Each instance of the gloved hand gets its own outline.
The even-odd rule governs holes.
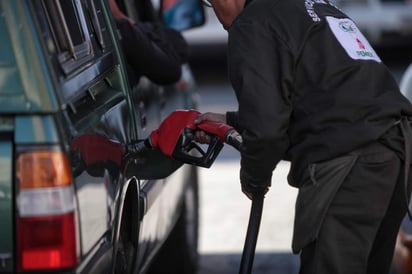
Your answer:
[[[241,180],[241,188],[243,193],[251,200],[253,199],[253,195],[258,193],[262,193],[265,194],[268,192],[271,185],[271,182],[267,183],[269,184],[258,185],[248,182],[242,182]]]

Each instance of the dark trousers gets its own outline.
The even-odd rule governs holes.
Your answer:
[[[301,249],[301,267],[300,274],[388,274],[390,267],[397,234],[401,222],[406,212],[403,163],[394,151],[378,144],[378,150],[375,146],[355,152],[356,159],[350,169],[341,182],[323,217],[315,239]],[[328,182],[315,182],[319,184]]]

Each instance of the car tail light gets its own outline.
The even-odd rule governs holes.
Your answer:
[[[36,270],[49,270],[74,267],[77,263],[78,258],[75,215],[75,202],[69,162],[65,153],[58,149],[46,149],[20,152],[16,160],[16,174],[19,192],[17,202],[18,214],[17,219],[18,265],[19,271]]]

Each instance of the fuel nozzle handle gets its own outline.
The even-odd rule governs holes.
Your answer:
[[[194,110],[176,110],[167,117],[156,130],[154,130],[146,140],[141,140],[133,144],[133,149],[138,152],[143,151],[149,148],[159,149],[165,155],[179,161],[186,163],[204,167],[210,167],[218,155],[225,142],[238,150],[242,143],[242,139],[238,132],[232,127],[226,124],[219,122],[207,121],[203,121],[199,124],[193,123],[200,113]],[[195,132],[198,130],[202,130],[211,137],[207,146],[200,146],[196,139]]]
[[[204,131],[209,134],[218,136],[220,141],[228,144],[232,146],[236,149],[239,150],[242,143],[242,138],[241,136],[233,127],[223,123],[219,122],[208,121],[204,121],[197,125],[197,128]]]
[[[240,151],[240,147],[242,143],[242,138],[240,134],[234,129],[232,129],[227,132],[224,139],[225,143],[226,143],[232,146],[237,150]]]

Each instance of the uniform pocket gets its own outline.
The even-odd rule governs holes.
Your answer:
[[[327,161],[313,164],[309,166],[310,176],[310,180],[300,188],[297,197],[295,211],[295,219],[292,246],[293,253],[298,253],[303,247],[317,238],[323,219],[331,202],[342,183],[352,168],[358,157],[357,155],[346,155]]]

